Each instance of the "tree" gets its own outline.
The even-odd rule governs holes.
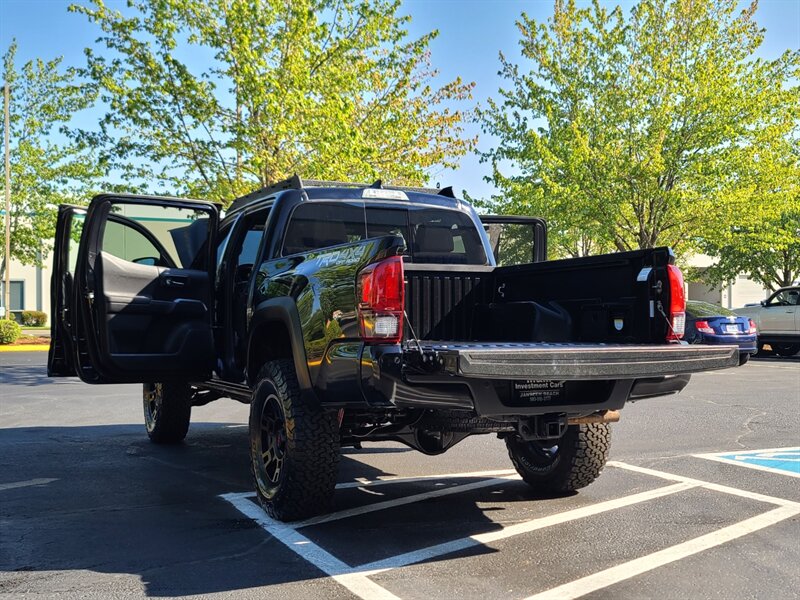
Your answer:
[[[666,245],[685,250],[697,249],[710,214],[721,214],[730,224],[730,199],[741,197],[737,189],[755,141],[784,139],[797,124],[798,88],[788,84],[797,78],[800,52],[790,50],[774,61],[753,58],[764,36],[754,20],[755,3],[738,13],[738,0],[641,0],[626,19],[620,7],[607,11],[596,0],[590,8],[577,9],[573,0],[556,0],[553,18],[543,25],[524,15],[518,23],[525,66],[514,65],[501,55],[501,73],[510,86],[478,113],[484,131],[498,137],[498,145],[481,156],[493,166],[492,180],[502,192],[491,200],[495,210],[542,214],[549,219],[557,253],[572,255],[615,248],[620,251]]]
[[[49,252],[48,242],[54,238],[56,205],[66,202],[87,202],[92,187],[103,176],[104,163],[96,152],[72,134],[69,125],[75,113],[93,104],[96,95],[92,86],[81,83],[74,68],[61,68],[61,58],[45,61],[40,59],[28,61],[19,69],[15,66],[16,42],[12,42],[3,57],[3,78],[10,84],[11,96],[10,106],[11,226],[10,254],[13,258],[27,265],[40,264]],[[0,264],[0,279],[5,272],[7,256],[3,255]],[[0,120],[0,140],[4,134],[4,123]],[[3,178],[2,189],[5,194]]]
[[[428,47],[436,32],[411,41],[403,27],[410,18],[397,16],[400,0],[191,0],[131,1],[125,14],[109,9],[102,0],[93,0],[91,6],[71,6],[102,28],[102,52],[87,48],[88,74],[103,88],[102,96],[109,108],[103,122],[106,140],[114,144],[114,153],[139,168],[139,175],[173,191],[220,201],[297,173],[312,179],[377,180],[417,185],[425,181],[432,166],[452,167],[476,142],[462,137],[464,113],[451,107],[470,97],[472,85],[456,80],[435,90],[431,82],[437,73],[430,68]]]
[[[749,158],[737,174],[738,190],[725,208],[730,214],[717,210],[710,217],[707,230],[700,239],[700,246],[703,251],[718,258],[711,267],[698,274],[698,278],[711,285],[734,280],[741,272],[771,290],[790,285],[800,278],[800,136],[795,135],[753,143],[749,148]]]

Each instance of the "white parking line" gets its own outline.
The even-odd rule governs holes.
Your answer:
[[[420,562],[479,545],[484,545],[514,536],[557,525],[662,497],[696,487],[692,484],[681,483],[672,485],[556,514],[504,527],[499,530],[467,537],[366,564],[356,568],[360,572],[371,575],[384,571]]]
[[[500,470],[493,470],[469,472],[429,475],[414,477],[393,476],[387,477],[380,477],[373,480],[361,479],[351,482],[340,483],[336,485],[336,489],[342,489],[368,487],[399,483],[410,483],[440,479],[478,478],[481,477],[498,477],[508,475],[513,475],[516,471],[513,469],[504,469]]]
[[[220,496],[293,551],[362,599],[399,600],[396,596],[369,578],[375,574],[421,562],[472,547],[487,544],[530,532],[666,496],[694,488],[701,488],[779,506],[772,510],[691,540],[562,585],[533,596],[528,599],[559,598],[576,598],[744,536],[800,514],[800,503],[793,501],[611,460],[607,465],[675,482],[667,486],[503,527],[499,530],[466,537],[357,566],[348,565],[300,533],[301,528],[443,496],[494,485],[518,477],[514,475],[490,478],[483,481],[449,487],[350,509],[295,523],[283,523],[270,519],[252,499],[253,493],[232,493]],[[348,488],[416,481],[442,479],[449,476],[429,476],[346,483]],[[465,474],[450,474],[453,478],[476,477],[508,471],[485,471]]]
[[[704,481],[651,469],[614,461],[608,461],[607,466],[623,469],[672,481],[680,482],[691,483],[708,490],[715,491],[775,505],[800,508],[800,503],[786,499],[780,498]]]
[[[0,491],[25,487],[45,485],[58,480],[57,478],[39,478],[29,480],[0,484]]]
[[[526,600],[565,600],[578,598],[590,593],[613,585],[665,565],[685,558],[760,530],[800,514],[800,509],[787,506],[782,506],[772,510],[710,533],[648,555],[528,597]]]
[[[262,508],[240,494],[227,494],[220,496],[235,506],[240,512],[254,521],[274,537],[311,564],[325,573],[357,596],[365,600],[400,600],[399,598],[364,575],[353,573],[349,566],[301,534],[291,525],[272,520],[264,512]]]

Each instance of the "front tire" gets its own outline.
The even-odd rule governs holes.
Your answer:
[[[188,385],[177,383],[144,383],[143,388],[143,405],[146,431],[151,441],[160,444],[175,444],[180,442],[186,437],[190,423],[191,411],[191,390]]]
[[[249,421],[251,468],[259,501],[269,515],[282,521],[290,521],[302,519],[329,511],[334,493],[339,461],[339,430],[335,414],[324,410],[314,401],[303,397],[300,391],[293,362],[289,360],[274,360],[266,363],[260,371],[252,402]]]
[[[545,495],[562,495],[587,486],[599,476],[607,461],[610,447],[610,427],[604,423],[589,424],[568,426],[563,436],[556,440],[532,441],[527,442],[516,436],[506,438],[506,443],[512,463],[519,474],[536,492]]]

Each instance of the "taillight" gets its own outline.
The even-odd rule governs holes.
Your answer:
[[[670,293],[670,308],[668,317],[670,328],[667,334],[667,340],[678,340],[682,338],[684,334],[685,324],[685,313],[686,303],[683,277],[679,268],[673,265],[667,265]]]
[[[695,327],[697,331],[704,333],[712,334],[715,333],[713,328],[709,325],[710,324],[706,321],[699,320],[695,322]]]
[[[361,335],[365,341],[380,341],[390,343],[399,343],[402,338],[404,307],[404,278],[402,257],[396,256],[368,265],[358,273],[358,313]]]
[[[749,319],[749,326],[748,333],[751,334],[756,334],[757,332],[757,327],[755,322],[751,319]]]

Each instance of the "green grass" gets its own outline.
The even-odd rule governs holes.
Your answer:
[[[21,328],[25,330],[48,330],[50,329],[50,325],[38,326],[30,326],[20,325]]]

